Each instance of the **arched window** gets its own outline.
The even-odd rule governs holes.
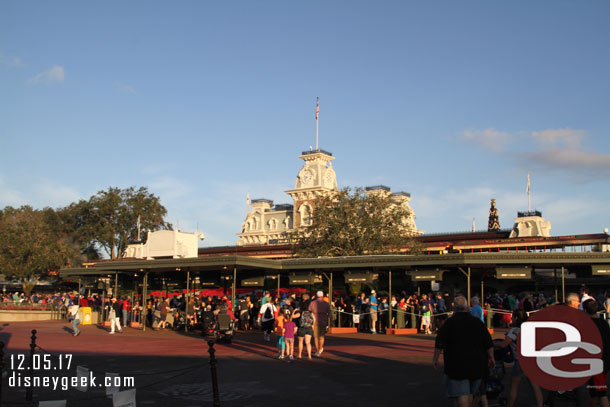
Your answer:
[[[311,206],[309,204],[305,203],[300,206],[298,212],[300,213],[301,219],[301,225],[304,226],[311,226],[312,222],[312,215],[313,215]]]

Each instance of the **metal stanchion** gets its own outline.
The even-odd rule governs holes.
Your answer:
[[[213,407],[220,407],[220,401],[216,365],[217,362],[215,356],[214,341],[211,340],[207,342],[209,347],[208,351],[210,355],[210,361],[212,381],[213,395]]]
[[[415,313],[415,309],[414,306],[411,312],[411,328],[414,329],[418,329],[417,326],[417,317]]]
[[[0,405],[2,405],[2,377],[4,366],[4,346],[5,346],[4,342],[0,342]]]
[[[486,307],[486,314],[487,328],[490,329],[492,328],[492,322],[493,312],[490,305],[488,304]]]
[[[34,361],[34,357],[36,346],[36,334],[37,332],[34,328],[31,332],[32,334],[31,338],[30,351],[29,365],[30,377],[30,383],[33,383],[34,367],[33,365]],[[26,401],[32,401],[33,395],[33,386],[29,386],[26,391]]]

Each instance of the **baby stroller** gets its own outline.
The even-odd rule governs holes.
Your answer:
[[[502,382],[505,375],[505,363],[509,363],[512,362],[512,355],[510,351],[510,346],[505,348],[495,348],[494,353],[494,357],[496,362],[495,367],[491,369],[487,384],[486,394],[489,399],[495,399],[503,392],[504,386]],[[495,339],[494,344],[504,341],[501,339]]]
[[[202,335],[209,337],[216,337],[216,323],[214,315],[212,311],[203,311],[200,319],[202,327]]]
[[[217,317],[215,334],[217,342],[231,344],[232,340],[234,328],[234,322],[229,314],[225,313],[218,313]]]

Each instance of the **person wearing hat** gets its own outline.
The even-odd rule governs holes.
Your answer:
[[[111,323],[111,329],[110,334],[115,334],[115,325],[121,334],[122,330],[120,323],[119,316],[121,313],[121,307],[116,298],[112,296],[109,315],[109,319]]]
[[[330,304],[324,300],[324,293],[321,291],[317,291],[316,296],[316,300],[310,303],[309,310],[314,314],[315,322],[313,326],[314,342],[317,352],[313,355],[320,357],[324,349],[325,335],[329,320],[330,310]]]

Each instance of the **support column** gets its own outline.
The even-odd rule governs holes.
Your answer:
[[[468,285],[467,289],[468,301],[469,306],[471,306],[471,269],[469,265],[468,270],[467,281]]]
[[[564,303],[566,302],[565,293],[565,268],[563,264],[561,269],[562,279],[562,302]]]
[[[392,327],[392,310],[393,312],[392,305],[392,299],[391,301],[392,295],[392,273],[391,269],[389,269],[388,274],[389,278],[388,299],[388,322],[387,329],[391,329]]]
[[[114,297],[118,299],[118,272],[115,272],[115,284],[114,293]]]
[[[554,268],[554,285],[555,299],[555,303],[558,303],[558,295],[557,278],[557,270],[558,269]]]
[[[146,331],[146,326],[148,313],[147,304],[147,296],[148,272],[147,270],[144,274],[143,281],[143,285],[142,304],[143,312],[142,323],[143,331]]]
[[[334,272],[330,271],[329,280],[329,288],[328,292],[329,298],[329,303],[331,311],[329,315],[329,327],[333,327],[333,308],[334,310],[333,303],[333,273]],[[337,312],[337,318],[339,318],[339,314]]]
[[[187,312],[188,308],[190,289],[190,269],[187,269],[186,289],[185,304],[185,332],[188,332],[188,316]]]
[[[237,278],[236,272],[237,274],[236,266],[234,266],[233,273],[232,292],[232,309],[234,313],[237,308],[237,303],[236,284],[236,276]]]

